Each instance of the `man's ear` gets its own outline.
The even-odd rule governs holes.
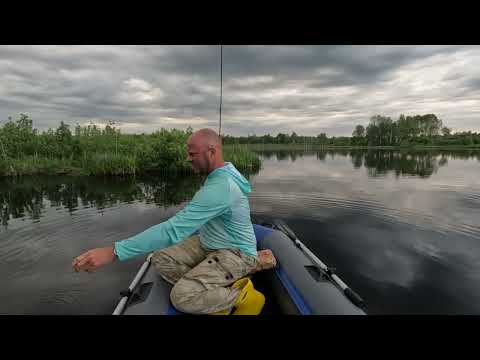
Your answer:
[[[214,147],[216,146],[210,145],[208,146],[208,150],[211,150],[213,155],[215,155],[217,151],[218,150]]]

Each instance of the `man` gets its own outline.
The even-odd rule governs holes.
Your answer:
[[[117,259],[122,260],[157,250],[152,257],[152,263],[160,275],[173,286],[170,296],[172,303],[179,311],[195,314],[228,314],[234,308],[240,313],[245,313],[246,309],[251,313],[259,313],[264,303],[264,296],[254,289],[250,280],[244,277],[255,271],[261,265],[258,260],[255,235],[250,218],[250,211],[247,194],[251,192],[250,184],[231,163],[223,161],[221,138],[212,129],[201,129],[191,135],[187,142],[188,158],[195,172],[208,175],[206,181],[187,206],[167,221],[154,226],[130,238],[116,242],[113,246],[91,250],[77,257],[72,264],[76,271],[84,270],[90,272]],[[199,235],[191,235],[199,229]]]

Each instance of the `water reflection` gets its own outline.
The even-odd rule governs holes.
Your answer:
[[[262,157],[269,160],[274,159],[278,161],[287,161],[294,162],[299,158],[303,158],[303,156],[315,154],[316,158],[324,163],[327,159],[332,160],[337,156],[350,158],[354,169],[366,168],[370,177],[381,177],[393,173],[396,177],[403,176],[416,176],[426,178],[437,172],[439,168],[448,165],[448,158],[465,160],[472,159],[476,159],[480,162],[480,152],[477,150],[460,150],[456,151],[436,150],[397,150],[347,149],[328,149],[312,152],[307,152],[300,150],[257,151]]]
[[[60,208],[67,209],[71,214],[80,208],[94,207],[101,210],[105,208],[114,206],[120,203],[130,203],[138,201],[166,206],[177,205],[192,197],[199,187],[204,178],[197,176],[172,178],[158,177],[150,177],[143,179],[121,178],[67,177],[25,177],[0,180],[0,204],[2,225],[7,226],[10,219],[15,218],[28,218],[35,221],[40,219],[46,207]]]
[[[364,165],[368,170],[368,174],[373,177],[384,176],[390,172],[394,173],[396,177],[403,175],[407,175],[423,177],[428,177],[437,171],[440,165],[436,155],[428,153],[407,153],[388,151],[390,152],[380,151],[368,151],[363,157],[364,161]]]
[[[8,178],[0,180],[0,213],[2,226],[7,227],[10,219],[27,218],[37,222],[43,215],[47,207],[58,209],[66,209],[69,213],[73,213],[80,208],[95,208],[101,210],[123,203],[142,202],[166,207],[177,205],[192,198],[206,178],[202,176],[180,176],[176,177],[150,176],[143,178],[116,178],[80,177],[44,177],[30,177]],[[246,178],[250,178],[251,174],[245,173]]]
[[[295,162],[297,158],[298,157],[302,157],[304,153],[300,151],[292,150],[279,150],[274,152],[278,161],[290,161]]]

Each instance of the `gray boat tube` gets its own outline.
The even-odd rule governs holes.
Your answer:
[[[321,261],[303,244],[286,224],[276,219],[271,223],[253,220],[258,243],[258,249],[270,249],[277,260],[277,266],[268,271],[268,283],[274,284],[274,297],[281,300],[280,305],[282,313],[289,314],[312,315],[365,315],[365,302],[357,295],[335,274],[333,269],[328,267]],[[297,311],[292,308],[292,302]]]
[[[331,281],[338,285],[348,299],[354,304],[361,309],[365,309],[366,306],[364,300],[355,292],[349,287],[334,273],[335,269],[327,266],[317,257],[300,241],[296,235],[283,221],[279,220],[274,220],[274,227],[281,231],[286,235],[294,242],[296,246],[300,248],[313,264],[318,267],[323,274],[331,279]]]

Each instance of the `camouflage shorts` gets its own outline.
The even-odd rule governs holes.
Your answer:
[[[258,264],[258,258],[243,254],[239,249],[231,249],[209,250],[202,246],[198,235],[194,235],[175,245],[155,252],[152,257],[152,263],[156,270],[165,280],[174,285],[170,295],[172,303],[179,311],[195,314],[207,314],[229,309],[233,307],[237,298],[239,291],[228,287],[237,280],[253,272]]]

